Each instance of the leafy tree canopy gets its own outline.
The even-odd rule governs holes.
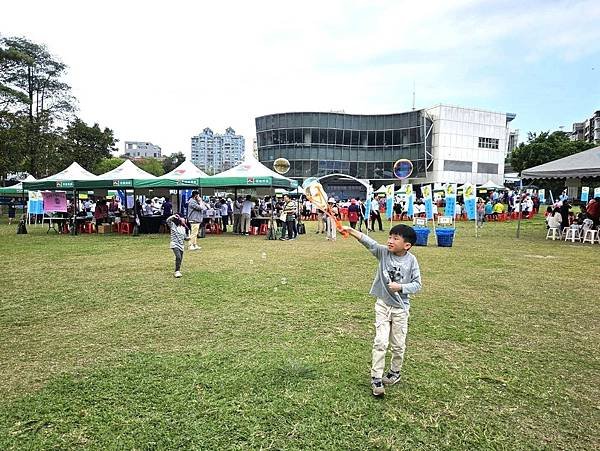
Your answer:
[[[154,158],[144,158],[146,159],[133,160],[134,164],[145,171],[156,176],[159,176],[164,174],[162,163],[158,159]]]
[[[97,175],[100,175],[112,170],[121,165],[125,160],[121,158],[109,157],[108,158],[104,158],[98,161],[94,166],[91,172]]]
[[[167,173],[171,171],[181,164],[186,158],[182,152],[177,152],[179,153],[174,153],[164,159],[162,163],[164,173]]]

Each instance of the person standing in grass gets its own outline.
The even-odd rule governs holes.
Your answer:
[[[173,251],[175,255],[175,270],[174,277],[179,278],[183,275],[180,271],[183,258],[184,248],[184,241],[186,237],[186,230],[185,221],[177,215],[171,215],[165,220],[170,230],[170,247]]]
[[[207,209],[207,207],[203,200],[202,200],[198,191],[194,190],[188,204],[188,221],[191,225],[190,243],[188,249],[191,251],[201,249],[197,244],[197,238],[200,227],[204,219],[204,213]]]
[[[8,224],[11,225],[16,215],[16,202],[15,198],[11,198],[11,199],[8,204]]]
[[[400,224],[391,228],[386,245],[381,245],[366,235],[350,227],[343,227],[347,231],[369,250],[379,261],[378,268],[369,294],[376,296],[375,311],[375,324],[376,332],[372,350],[371,384],[373,395],[380,396],[385,394],[385,385],[393,385],[400,381],[400,373],[404,359],[410,304],[410,295],[418,292],[422,288],[420,270],[416,257],[409,251],[416,242],[416,233],[412,227]],[[384,377],[385,360],[388,344],[391,348],[392,356],[389,370]]]

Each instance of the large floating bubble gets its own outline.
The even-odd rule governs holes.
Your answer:
[[[280,174],[284,174],[288,172],[290,169],[290,163],[287,159],[283,158],[278,158],[274,161],[273,166],[274,170]]]
[[[400,179],[406,179],[412,174],[413,170],[413,165],[411,161],[407,159],[401,159],[394,162],[393,170],[394,176]]]

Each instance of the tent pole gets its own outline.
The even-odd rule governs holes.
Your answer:
[[[135,186],[133,189],[133,199],[134,205],[133,203],[134,217],[133,236],[138,236],[139,234],[138,220],[136,204],[136,195]],[[126,189],[125,192],[126,194]]]

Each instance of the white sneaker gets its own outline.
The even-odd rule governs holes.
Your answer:
[[[177,278],[178,278],[182,277],[182,273],[180,271],[176,271],[174,274],[174,277]]]
[[[200,249],[200,247],[196,245],[190,245],[188,249],[189,251],[198,250]]]

